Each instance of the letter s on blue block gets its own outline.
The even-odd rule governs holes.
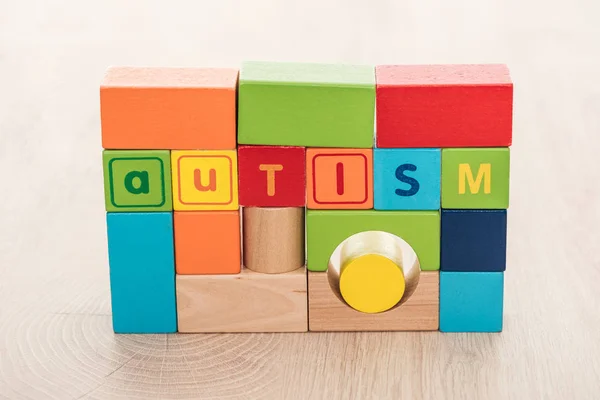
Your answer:
[[[413,164],[403,164],[396,168],[395,174],[396,178],[400,181],[409,185],[410,185],[410,189],[406,190],[402,189],[396,189],[395,192],[398,196],[404,196],[406,197],[415,195],[418,192],[420,187],[419,183],[416,179],[411,177],[404,174],[405,171],[409,171],[413,172],[417,170],[417,167]]]

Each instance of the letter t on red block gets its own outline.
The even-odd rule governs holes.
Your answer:
[[[305,170],[305,147],[256,146],[238,146],[239,199],[241,206],[268,207],[302,207],[306,205]]]

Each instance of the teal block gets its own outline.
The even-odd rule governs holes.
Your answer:
[[[238,94],[238,143],[253,145],[281,145],[315,147],[359,148],[369,148],[373,147],[375,104],[375,71],[374,66],[275,62],[244,62],[240,71]]]
[[[504,272],[448,272],[440,271],[440,331],[447,332],[501,332],[503,325],[503,306]]]
[[[172,333],[177,331],[174,252],[173,239],[173,220],[171,212],[158,212],[154,213],[107,213],[108,253],[109,257],[113,328],[116,333]]]
[[[376,148],[374,152],[374,208],[378,210],[438,210],[440,206],[441,188],[440,184],[441,178],[441,149],[382,149]]]

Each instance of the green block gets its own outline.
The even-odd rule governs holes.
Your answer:
[[[375,103],[375,71],[373,66],[258,62],[247,62],[242,64],[239,80],[238,97],[238,143],[256,145],[282,145],[316,147],[364,148],[373,148]]]
[[[384,231],[400,237],[410,244],[419,259],[422,270],[439,270],[440,260],[440,211],[386,211],[364,210],[339,211],[335,210],[307,210],[306,220],[307,226],[307,249],[308,257],[307,268],[312,271],[325,271],[327,267],[332,254],[339,244],[349,237],[357,233],[365,231]]]
[[[105,196],[106,210],[110,212],[157,211],[172,211],[170,151],[166,150],[123,151],[119,150],[103,150],[103,157]]]
[[[509,148],[453,148],[442,150],[442,208],[453,209],[507,209],[509,205],[510,153]]]

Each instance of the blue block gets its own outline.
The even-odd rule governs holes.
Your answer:
[[[440,271],[440,331],[447,332],[501,332],[503,325],[503,304],[504,272],[446,272]]]
[[[440,186],[441,174],[441,149],[383,149],[375,148],[374,153],[374,209],[379,210],[439,210],[440,204],[441,190]]]
[[[447,271],[501,272],[505,271],[506,265],[507,210],[442,210],[441,219],[441,255],[440,270]]]
[[[113,321],[113,328],[116,333],[172,333],[177,331],[174,254],[173,239],[173,222],[172,213],[165,212],[141,213],[107,213],[108,244]]]

